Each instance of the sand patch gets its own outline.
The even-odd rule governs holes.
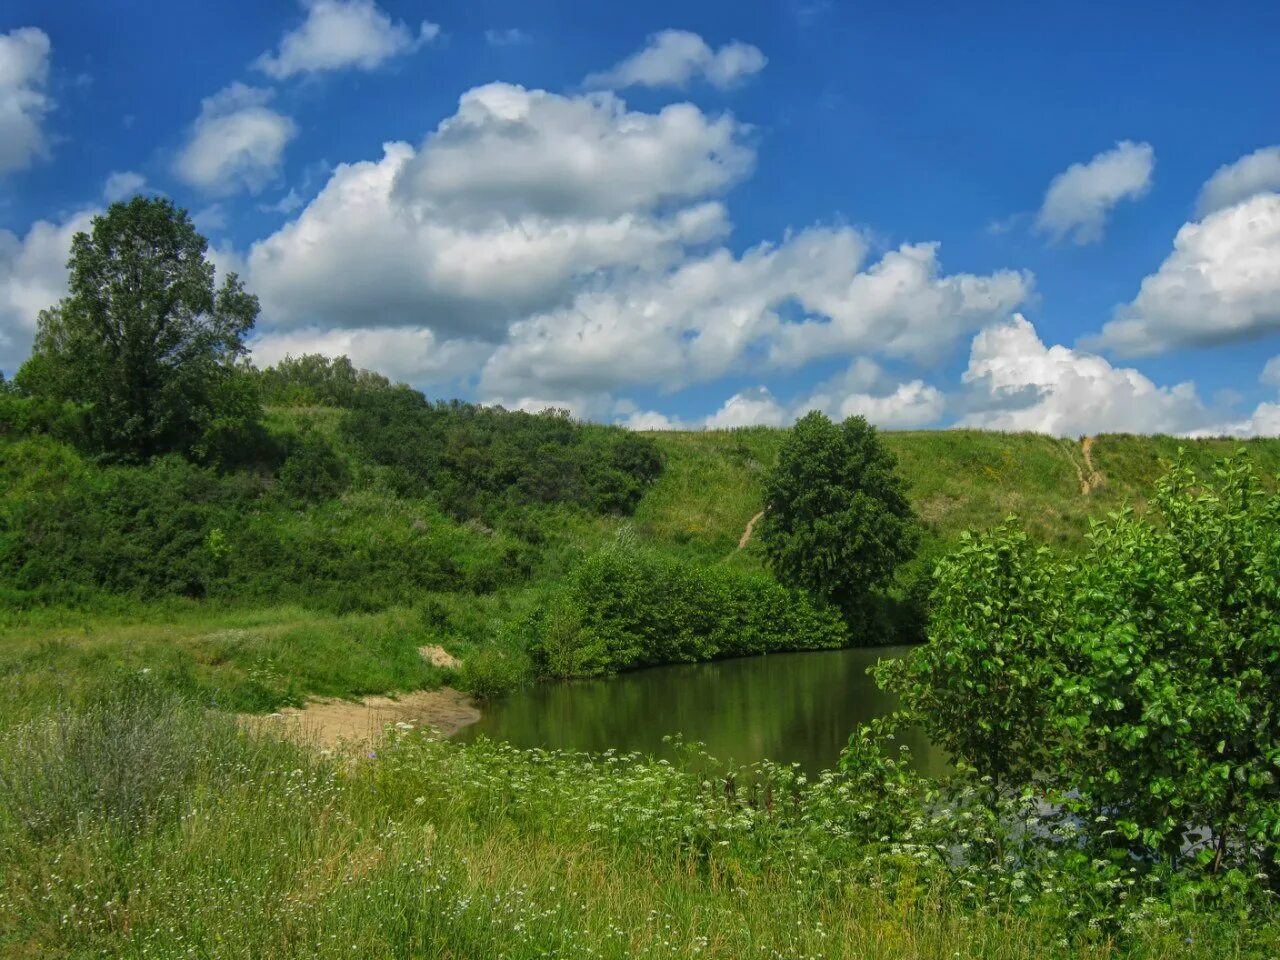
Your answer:
[[[451,688],[445,687],[438,690],[407,693],[396,698],[376,696],[357,701],[317,699],[300,708],[285,708],[276,714],[266,715],[242,714],[237,718],[249,728],[276,731],[318,747],[333,748],[343,744],[358,745],[380,739],[388,725],[407,724],[416,729],[432,728],[445,737],[480,719],[480,713],[468,696]]]
[[[461,661],[446,651],[441,645],[426,645],[418,648],[418,652],[423,659],[435,666],[441,668],[456,669],[461,666]]]

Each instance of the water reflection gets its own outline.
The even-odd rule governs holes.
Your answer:
[[[484,718],[457,735],[467,740],[483,735],[520,745],[600,751],[611,748],[672,756],[664,735],[681,734],[688,741],[702,741],[713,756],[747,763],[762,759],[799,763],[809,773],[833,766],[855,725],[894,710],[897,700],[879,689],[865,671],[880,657],[901,656],[906,649],[893,647],[769,655],[697,664],[667,666],[627,673],[611,679],[535,685],[484,708]],[[945,757],[916,730],[903,737],[913,752],[917,768],[929,774],[945,769]]]

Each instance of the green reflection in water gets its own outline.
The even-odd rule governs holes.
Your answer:
[[[761,759],[798,763],[809,773],[832,767],[856,724],[890,713],[897,699],[879,689],[865,670],[879,658],[903,655],[908,648],[884,647],[770,655],[704,663],[666,666],[630,672],[611,679],[533,685],[483,707],[483,718],[457,735],[467,741],[482,735],[522,746],[601,751],[611,748],[671,757],[664,735],[681,734],[686,741],[702,741],[712,756],[747,764]],[[931,746],[920,731],[911,731],[902,737],[911,748],[916,768],[933,775],[946,768],[945,755]]]

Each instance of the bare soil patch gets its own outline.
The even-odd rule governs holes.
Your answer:
[[[423,659],[435,666],[441,668],[456,669],[461,666],[461,660],[447,652],[441,645],[426,645],[418,648],[418,652]]]
[[[468,696],[452,688],[444,687],[438,690],[407,693],[396,698],[375,696],[356,701],[317,699],[300,708],[286,708],[272,715],[240,714],[238,720],[251,729],[276,731],[317,747],[328,748],[369,743],[380,738],[388,725],[406,724],[416,729],[431,728],[445,737],[480,719],[480,712]]]

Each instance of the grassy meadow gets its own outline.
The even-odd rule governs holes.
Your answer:
[[[758,574],[765,568],[758,542],[738,543],[761,504],[761,476],[778,457],[783,430],[651,433],[665,466],[625,518],[548,505],[488,520],[459,519],[393,487],[352,449],[338,410],[312,406],[269,409],[266,424],[278,434],[317,432],[328,439],[353,476],[349,490],[306,509],[259,500],[231,539],[223,589],[200,598],[87,589],[37,602],[16,593],[0,615],[0,957],[488,958],[579,957],[860,958],[1215,958],[1276,956],[1280,933],[1274,914],[1152,907],[1124,924],[1070,922],[1053,906],[1025,909],[1015,887],[982,887],[930,865],[919,847],[863,857],[874,836],[834,779],[813,783],[784,770],[742,771],[740,782],[770,782],[768,799],[663,762],[616,755],[597,757],[436,742],[406,730],[358,756],[326,755],[235,726],[232,712],[264,713],[317,696],[353,697],[450,685],[482,692],[525,657],[518,625],[546,601],[581,558],[625,538],[681,562]],[[1080,442],[1033,435],[945,431],[886,434],[925,529],[919,566],[949,550],[964,529],[989,527],[1016,512],[1034,538],[1069,551],[1082,547],[1091,519],[1127,506],[1142,510],[1144,493],[1181,446],[1202,469],[1237,443],[1120,436],[1097,437],[1087,466]],[[98,469],[51,438],[0,437],[0,517],[13,518],[22,500],[78,482]],[[273,550],[295,551],[255,587],[234,564],[268,526]],[[1280,472],[1280,440],[1245,443],[1265,476]],[[464,663],[455,671],[430,666],[417,650],[439,644]],[[435,582],[415,564],[452,562]]]

